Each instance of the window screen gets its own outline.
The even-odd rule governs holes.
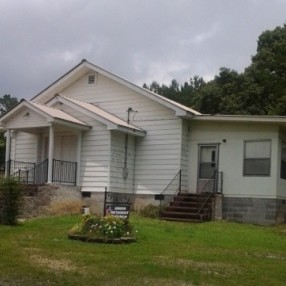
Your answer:
[[[281,163],[280,172],[280,176],[282,179],[286,179],[286,142],[282,142],[281,153]]]
[[[270,140],[266,140],[264,141],[246,141],[245,144],[244,168],[244,175],[247,176],[269,176],[270,174],[271,145],[271,141]]]

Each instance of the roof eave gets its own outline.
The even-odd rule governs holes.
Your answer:
[[[130,128],[125,126],[117,125],[110,125],[106,128],[109,130],[113,130],[121,132],[130,134],[136,136],[140,137],[144,137],[146,135],[146,131],[142,130],[134,129],[130,127]]]
[[[50,121],[52,123],[75,129],[86,131],[86,130],[90,130],[91,128],[90,126],[77,123],[69,121],[66,121],[58,118],[54,118],[54,119]]]
[[[207,121],[228,122],[234,122],[249,123],[253,122],[254,123],[272,123],[277,124],[281,123],[286,124],[286,117],[282,116],[266,116],[238,115],[194,115],[192,120],[201,121]]]

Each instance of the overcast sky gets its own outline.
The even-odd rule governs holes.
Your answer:
[[[286,21],[286,0],[0,0],[0,97],[7,93],[18,98],[31,98],[76,65],[84,58],[96,65],[116,74],[141,86],[144,82],[149,83],[154,80],[168,84],[174,78],[182,83],[197,74],[207,80],[218,74],[220,66],[242,71],[250,64],[251,56],[255,54],[258,36],[265,30],[271,30],[278,26],[282,26]]]

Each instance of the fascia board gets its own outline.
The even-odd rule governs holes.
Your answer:
[[[117,126],[108,120],[86,109],[62,97],[58,96],[53,99],[55,100],[49,102],[50,106],[51,106],[57,102],[60,102],[67,105],[68,106],[79,112],[88,116],[91,118],[96,120],[104,124],[104,125],[113,127],[115,126]]]
[[[108,126],[107,129],[110,130],[120,131],[121,132],[130,134],[136,136],[140,137],[144,137],[146,135],[146,131],[143,131],[129,128],[122,126],[117,125],[114,127]]]
[[[39,114],[45,118],[46,118],[47,122],[48,120],[52,120],[53,118],[41,110],[40,110],[34,106],[30,104],[26,101],[24,101],[18,105],[13,109],[9,111],[9,112],[2,117],[1,116],[0,121],[1,125],[11,117],[12,117],[19,112],[25,107],[32,110],[33,111]]]

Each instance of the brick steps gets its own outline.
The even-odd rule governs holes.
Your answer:
[[[160,219],[165,220],[173,221],[196,222],[202,222],[211,220],[212,216],[213,203],[214,197],[212,194],[198,194],[182,193],[174,197],[174,198],[161,214]]]

